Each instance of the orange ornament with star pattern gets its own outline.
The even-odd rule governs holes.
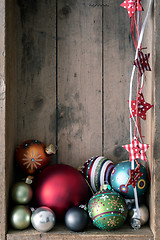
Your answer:
[[[48,165],[49,161],[50,161],[51,155],[56,153],[56,149],[55,148],[52,144],[47,147],[45,145],[43,142],[36,140],[28,140],[24,142],[16,148],[15,157],[16,160],[18,164],[23,171],[24,173],[32,175],[35,174],[36,171],[43,168]]]

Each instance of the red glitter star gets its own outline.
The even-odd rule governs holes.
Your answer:
[[[138,180],[143,174],[140,170],[141,164],[138,164],[136,168],[132,170],[130,168],[129,173],[129,178],[127,184],[125,185],[126,187],[130,185],[134,186],[133,187],[134,189],[136,185]]]
[[[136,137],[132,140],[132,143],[127,145],[123,145],[122,147],[124,147],[129,153],[129,157],[130,161],[140,158],[139,159],[146,161],[147,161],[147,159],[145,153],[149,147],[149,145],[148,144],[144,144],[140,143]]]
[[[138,58],[134,61],[134,65],[137,67],[138,67],[140,74],[141,77],[145,71],[151,71],[150,64],[149,66],[148,60],[150,56],[150,53],[144,54],[143,53],[139,48],[138,51]]]
[[[121,6],[127,9],[128,11],[128,13],[130,18],[134,15],[136,11],[142,11],[142,6],[140,2],[142,1],[139,0],[127,0],[123,2],[120,6]]]
[[[149,109],[153,107],[154,106],[148,103],[144,100],[144,97],[142,93],[138,93],[138,99],[136,100],[131,101],[131,110],[132,114],[130,114],[130,119],[132,116],[135,117],[137,115],[143,119],[144,120],[146,120],[146,113]],[[137,108],[138,105],[138,110]],[[128,102],[129,104],[129,101]]]

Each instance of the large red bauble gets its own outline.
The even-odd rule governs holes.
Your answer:
[[[62,164],[55,164],[47,167],[37,176],[35,184],[35,205],[38,207],[42,206],[46,206],[52,209],[55,213],[57,219],[64,219],[65,214],[68,209],[74,206],[79,206],[79,205],[87,203],[89,199],[89,189],[87,184],[84,178],[79,171],[72,167],[68,165]]]
[[[27,174],[33,174],[39,169],[41,169],[45,167],[49,162],[51,155],[47,154],[45,151],[46,146],[41,142],[37,140],[28,140],[24,142],[16,148],[15,157],[18,164],[23,171],[24,172]]]

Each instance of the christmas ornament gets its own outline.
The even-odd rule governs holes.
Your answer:
[[[87,184],[85,180],[79,171],[68,165],[62,164],[57,164],[50,166],[46,167],[37,177],[35,185],[35,204],[38,206],[46,206],[52,209],[56,213],[56,218],[61,219],[63,218],[65,214],[68,209],[74,206],[79,206],[80,204],[84,204],[88,201],[89,197],[89,189]]]
[[[103,188],[99,192],[92,196],[92,197],[89,201],[88,206],[89,216],[90,216],[92,220],[94,225],[100,229],[107,230],[111,230],[119,228],[125,221],[127,216],[127,206],[125,202],[125,201],[121,195],[111,189],[110,185],[107,185],[107,189]]]
[[[132,140],[132,143],[127,145],[123,145],[123,146],[129,153],[129,157],[130,161],[140,158],[139,159],[146,161],[147,161],[146,155],[145,153],[149,147],[149,145],[148,144],[144,144],[140,143],[136,137]]]
[[[150,104],[145,101],[144,98],[143,94],[139,92],[138,95],[138,99],[136,100],[131,101],[131,110],[132,114],[130,114],[130,118],[133,117],[137,116],[136,115],[140,117],[144,120],[146,120],[146,113],[149,109],[153,107],[154,106]],[[138,110],[137,108],[138,106]]]
[[[109,183],[110,175],[114,167],[114,166],[113,162],[102,156],[96,156],[98,157],[93,157],[87,160],[84,164],[81,169],[81,171],[83,175],[88,182],[92,188],[94,192],[100,191],[99,190],[100,186],[106,183]]]
[[[124,196],[125,198],[129,198],[130,199],[134,198],[134,192],[133,187],[136,186],[137,192],[137,193],[139,197],[143,195],[149,186],[149,183],[148,176],[146,168],[142,165],[139,165],[138,168],[139,169],[137,173],[136,164],[135,160],[134,162],[135,169],[131,171],[131,165],[130,161],[124,161],[115,166],[111,174],[111,184],[114,190],[118,192]],[[139,172],[140,174],[142,176],[139,176]],[[133,176],[132,174],[133,172]],[[135,183],[134,181],[135,179]]]
[[[145,225],[148,221],[149,217],[149,212],[147,206],[144,204],[140,204],[139,208],[140,210],[140,216],[141,214],[140,219],[140,221],[141,225]],[[137,218],[136,213],[136,207],[134,206],[133,208],[128,211],[128,216],[130,221],[135,218]]]
[[[77,207],[73,207],[71,208],[66,212],[65,217],[65,223],[68,229],[73,231],[78,232],[83,231],[87,225],[88,221],[88,214],[84,209]]]
[[[119,6],[121,6],[127,9],[128,11],[128,13],[130,18],[134,15],[136,11],[142,11],[142,8],[140,0],[126,0]]]
[[[138,58],[134,61],[134,65],[139,69],[140,76],[142,76],[145,71],[151,71],[151,70],[150,66],[148,62],[148,58],[150,57],[150,53],[146,54],[142,54],[144,53],[139,49],[138,50]]]
[[[54,213],[50,208],[46,207],[39,207],[41,208],[37,208],[32,214],[31,218],[31,222],[33,226],[37,231],[44,232],[50,231],[54,226],[55,224],[56,218]]]
[[[29,208],[25,206],[22,205],[18,205],[14,207],[11,211],[10,218],[11,226],[16,229],[22,230],[28,228],[30,224],[31,216],[31,212]]]
[[[47,147],[41,142],[37,140],[29,140],[24,142],[16,149],[15,156],[16,160],[20,167],[25,173],[33,175],[31,174],[33,174],[39,169],[45,168],[47,164],[48,165],[51,155],[57,151],[55,149],[52,144]]]
[[[30,185],[24,182],[18,182],[14,184],[11,190],[11,196],[13,200],[16,204],[27,204],[31,201],[32,197],[33,194],[32,189]]]

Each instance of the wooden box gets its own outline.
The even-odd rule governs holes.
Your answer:
[[[41,140],[47,144],[52,143],[58,146],[58,152],[51,162],[66,163],[76,167],[81,165],[90,157],[96,155],[105,155],[116,163],[127,158],[126,152],[121,146],[129,143],[129,114],[127,101],[129,93],[129,84],[133,61],[135,52],[130,32],[130,22],[127,11],[120,7],[122,0],[38,0],[0,0],[0,7],[0,172],[0,191],[1,195],[0,202],[0,240],[59,239],[121,239],[126,240],[131,239],[142,240],[160,239],[160,197],[158,183],[160,179],[159,173],[160,169],[160,123],[159,119],[160,113],[159,69],[160,63],[160,23],[160,2],[155,0],[148,18],[144,36],[143,45],[151,53],[150,62],[153,71],[146,74],[145,93],[147,101],[155,105],[148,113],[147,120],[143,122],[143,130],[145,137],[145,142],[150,144],[150,150],[148,156],[151,175],[150,204],[150,221],[149,226],[145,226],[136,231],[125,225],[121,229],[111,232],[106,232],[93,228],[81,233],[72,233],[63,226],[56,226],[50,233],[40,233],[31,228],[23,231],[15,231],[8,229],[9,201],[9,190],[14,178],[14,153],[16,146],[25,140],[33,138]],[[146,16],[149,0],[143,2],[144,8],[143,16]]]

